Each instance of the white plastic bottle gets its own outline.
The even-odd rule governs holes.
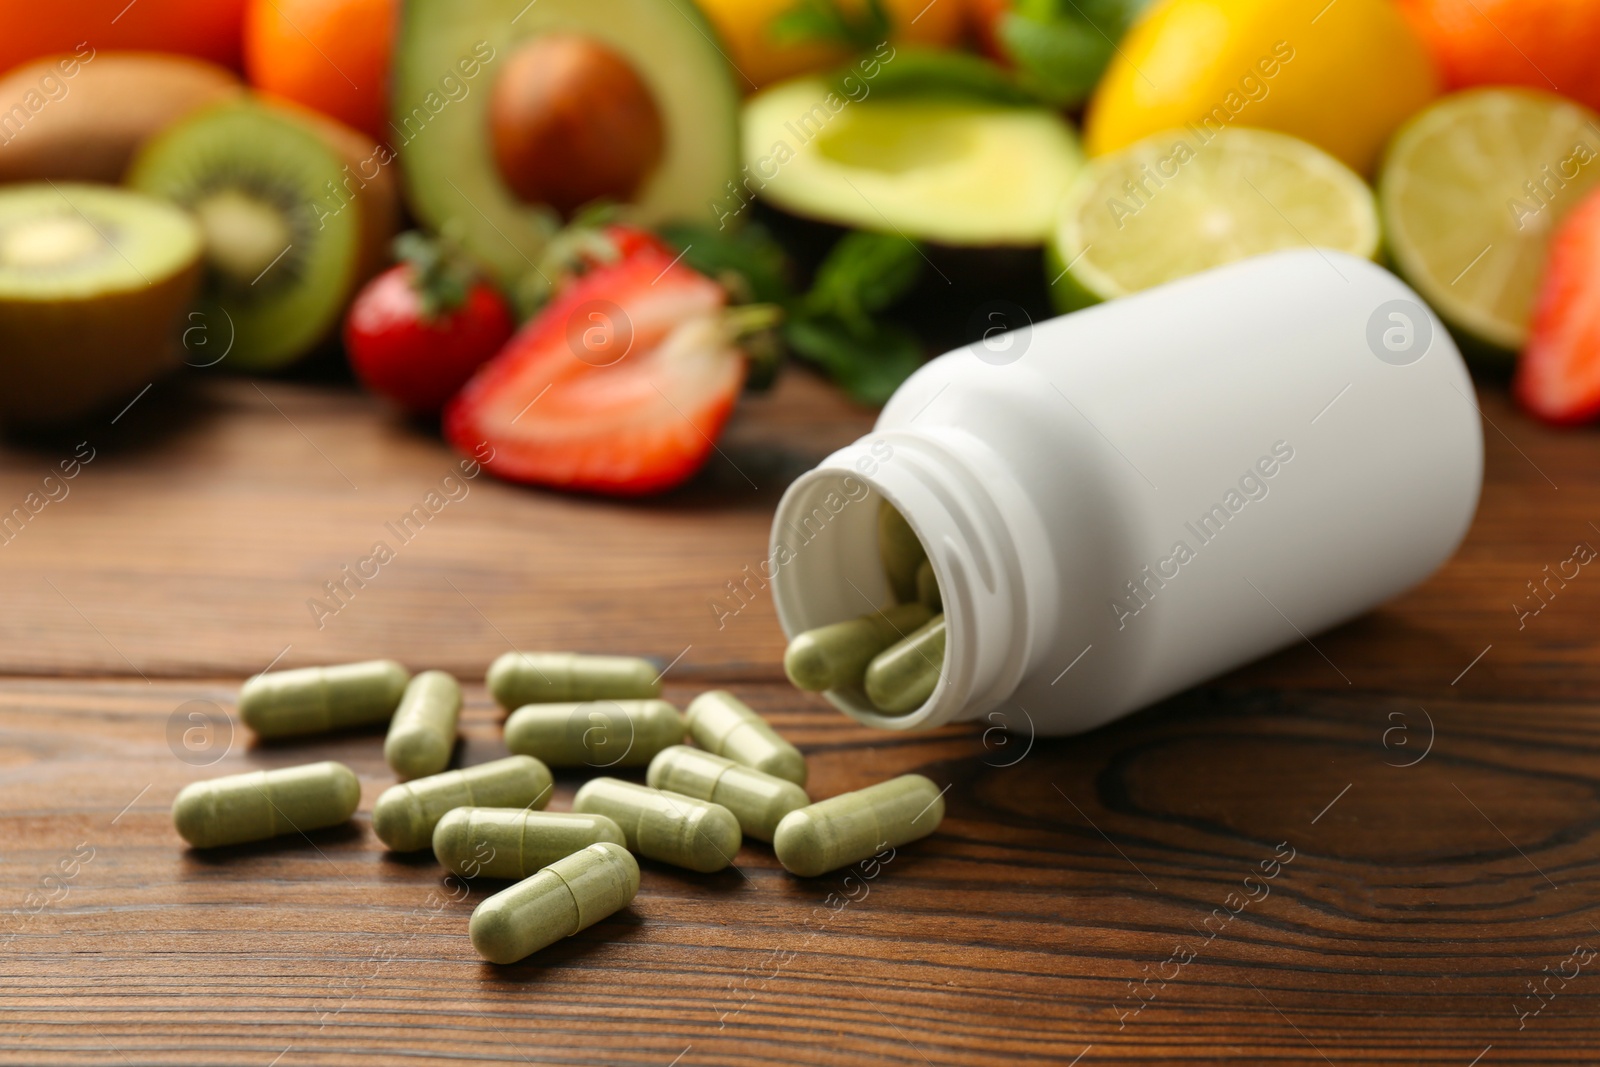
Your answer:
[[[927,549],[941,588],[949,631],[943,675],[928,702],[908,714],[888,716],[843,690],[827,694],[839,708],[866,724],[908,730],[979,717],[1002,705],[1024,708],[1039,734],[1067,734],[1091,728],[1351,618],[1426,578],[1455,550],[1475,513],[1482,475],[1482,436],[1473,386],[1449,334],[1410,289],[1376,264],[1331,252],[1304,250],[1245,261],[949,353],[918,370],[887,404],[873,433],[828,458],[793,484],[779,504],[772,536],[775,604],[788,636],[881,607],[891,599],[875,546],[878,500],[885,497],[902,512]]]

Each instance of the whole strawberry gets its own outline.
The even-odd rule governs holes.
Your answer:
[[[354,372],[367,389],[391,399],[410,411],[422,414],[434,413],[511,337],[515,324],[506,300],[446,244],[435,242],[415,232],[399,237],[395,246],[402,262],[368,282],[353,302],[344,325],[345,349]]]

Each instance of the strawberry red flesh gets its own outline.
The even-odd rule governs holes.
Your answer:
[[[743,385],[745,363],[722,322],[727,297],[721,286],[655,248],[642,247],[620,262],[595,268],[572,282],[471,379],[445,411],[444,430],[451,441],[466,454],[494,453],[484,466],[509,480],[618,495],[654,494],[682,483],[705,463]]]
[[[1528,340],[1518,365],[1514,386],[1515,395],[1525,408],[1546,421],[1562,424],[1586,422],[1600,416],[1600,193],[1593,193],[1564,219],[1554,238]]]

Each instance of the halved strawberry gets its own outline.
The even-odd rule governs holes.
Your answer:
[[[1524,407],[1546,421],[1566,424],[1584,422],[1600,415],[1600,193],[1592,193],[1565,218],[1554,237],[1528,341],[1521,355],[1514,383],[1514,393]]]
[[[444,434],[464,453],[482,456],[484,443],[494,450],[486,468],[510,480],[621,495],[656,493],[684,482],[706,461],[742,387],[746,364],[725,323],[726,292],[715,282],[676,261],[664,250],[642,245],[621,261],[596,267],[571,282],[488,363],[483,366],[444,411]]]

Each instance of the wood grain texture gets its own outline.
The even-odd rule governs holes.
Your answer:
[[[0,1063],[28,1064],[570,1063],[600,1064],[1419,1063],[1596,1063],[1600,1053],[1600,944],[1599,581],[1585,568],[1517,628],[1528,582],[1600,534],[1600,440],[1533,427],[1486,386],[1488,476],[1479,517],[1458,558],[1422,587],[1354,624],[1092,734],[1049,742],[995,722],[908,736],[867,731],[780,682],[778,629],[764,593],[719,628],[710,605],[762,551],[771,507],[786,480],[868,423],[806,378],[792,374],[777,396],[746,405],[715,469],[684,494],[643,506],[551,496],[476,480],[319,630],[303,603],[457,462],[430,436],[337,389],[235,382],[160,388],[96,440],[96,458],[0,550]],[[260,747],[241,731],[186,750],[179,735],[194,710],[225,716],[241,678],[264,667],[388,655],[468,681],[462,762],[501,756],[500,719],[477,682],[487,662],[511,644],[649,653],[671,667],[667,696],[681,703],[710,684],[731,686],[808,753],[817,797],[916,769],[948,787],[945,826],[871,871],[794,880],[755,842],[721,875],[698,876],[650,862],[630,908],[517,967],[493,968],[474,957],[465,918],[493,886],[456,887],[429,858],[388,856],[370,832],[371,801],[391,782],[375,732]],[[345,760],[362,776],[363,808],[350,827],[203,855],[182,848],[167,811],[178,788],[206,776],[327,758]],[[0,500],[21,499],[77,442],[9,449],[0,460]],[[564,808],[581,777],[561,775],[552,808]]]

